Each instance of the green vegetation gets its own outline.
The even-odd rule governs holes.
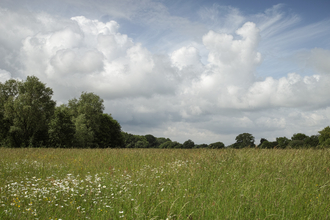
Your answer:
[[[71,149],[39,148],[0,148],[0,219],[330,219],[330,150],[298,149],[238,149],[134,149]]]

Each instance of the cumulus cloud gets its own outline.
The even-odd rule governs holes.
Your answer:
[[[0,69],[0,82],[4,83],[5,82],[11,78],[11,75],[8,71]]]
[[[166,53],[154,53],[143,44],[127,34],[121,32],[120,23],[114,20],[106,21],[91,19],[86,16],[75,16],[69,19],[54,17],[46,13],[36,14],[24,12],[25,21],[19,20],[17,12],[1,9],[0,17],[4,18],[0,28],[3,34],[0,38],[0,53],[5,59],[0,61],[0,81],[4,81],[12,77],[24,78],[28,75],[35,75],[54,89],[55,98],[62,103],[75,96],[79,96],[81,91],[95,92],[105,100],[106,109],[122,124],[124,130],[140,134],[151,133],[157,136],[166,136],[182,142],[192,138],[196,143],[222,141],[229,145],[240,132],[257,132],[257,138],[290,135],[291,131],[311,133],[321,129],[330,118],[329,79],[330,81],[329,50],[316,48],[303,53],[307,66],[313,70],[311,74],[304,75],[294,71],[282,73],[282,77],[271,76],[259,77],[257,69],[265,61],[259,45],[265,45],[263,37],[275,38],[281,32],[296,23],[299,19],[294,16],[287,19],[280,12],[280,6],[276,6],[265,13],[250,17],[256,22],[248,22],[238,9],[216,7],[210,11],[205,9],[198,13],[204,20],[225,21],[222,25],[206,31],[195,41],[181,41]],[[149,23],[158,22],[160,17],[170,17],[165,26],[175,18],[167,14],[165,8],[159,8],[162,14]],[[235,29],[229,29],[227,21],[233,21]],[[219,13],[221,10],[229,13],[225,19]],[[8,28],[15,24],[18,29],[15,36],[13,28]],[[187,19],[179,19],[182,25],[187,23]],[[285,39],[280,37],[277,43]]]

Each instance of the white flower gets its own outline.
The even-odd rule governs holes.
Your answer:
[[[119,211],[120,214],[124,213],[124,211]]]

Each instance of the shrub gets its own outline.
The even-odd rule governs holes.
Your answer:
[[[225,147],[224,143],[220,142],[214,142],[216,143],[211,143],[208,147],[212,149],[220,149]]]

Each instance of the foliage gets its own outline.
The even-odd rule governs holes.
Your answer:
[[[106,148],[108,147],[113,148],[124,147],[124,138],[121,131],[121,127],[119,123],[115,120],[113,119],[111,115],[107,114],[101,114],[100,117],[100,122],[99,131],[96,132],[95,136],[95,140],[96,146],[97,146],[101,148]]]
[[[290,141],[288,138],[284,137],[279,137],[275,139],[277,140],[276,141],[278,144],[278,148],[282,148],[283,149],[285,148],[289,145]]]
[[[94,134],[91,127],[87,127],[86,123],[87,125],[85,114],[80,114],[78,117],[74,118],[75,129],[74,142],[75,147],[82,148],[94,147],[93,146]]]
[[[177,148],[181,148],[183,147],[182,144],[178,143],[180,142],[173,141],[175,142],[169,141],[163,143],[158,147],[160,148],[164,148],[162,149],[166,148],[170,149]]]
[[[291,140],[299,140],[304,141],[307,137],[308,139],[308,136],[304,134],[300,133],[298,133],[294,134],[291,138]]]
[[[75,124],[71,121],[71,117],[69,113],[69,111],[67,107],[63,105],[64,106],[57,107],[51,120],[49,124],[49,131],[48,129],[49,137],[49,146],[52,147],[59,147],[68,148],[72,147],[75,135]]]
[[[263,138],[261,138],[260,141],[259,145],[256,147],[260,147],[263,143],[263,142],[268,141],[267,139]]]
[[[303,140],[294,140],[290,141],[290,142],[288,146],[289,148],[293,148],[296,149],[305,147],[305,144]]]
[[[217,142],[209,144],[209,146],[208,147],[212,149],[220,149],[225,147],[224,143],[220,142]]]
[[[307,137],[304,141],[304,142],[306,146],[315,148],[316,147],[319,145],[319,136],[317,135],[313,135],[309,137]]]
[[[190,149],[194,148],[195,145],[193,141],[189,139],[190,140],[185,141],[182,146],[184,149]]]
[[[263,141],[261,145],[260,144],[259,148],[268,149],[270,149],[275,148],[278,144],[278,142],[274,141],[275,142],[270,142],[266,140],[267,141]]]
[[[149,146],[149,142],[147,140],[144,136],[130,134],[125,132],[122,132],[122,133],[124,140],[124,146],[127,148],[147,148]]]
[[[157,138],[156,139],[156,143],[155,147],[158,147],[162,144],[168,141],[171,141],[169,138],[159,137]]]
[[[254,143],[255,139],[251,134],[247,133],[241,133],[243,134],[239,134],[236,138],[235,137],[236,143],[234,143],[233,147],[236,148],[241,149],[239,148],[251,147],[255,147]]]
[[[318,138],[319,138],[319,144],[324,147],[330,147],[330,127],[328,126],[326,127],[321,131],[319,131],[319,135],[320,134]]]
[[[68,105],[69,108],[71,112],[71,115],[76,118],[80,115],[84,114],[86,119],[85,121],[87,128],[91,128],[91,129],[94,133],[99,131],[99,127],[101,123],[101,119],[104,108],[103,101],[99,96],[93,93],[82,92],[81,96],[80,97],[78,101],[76,98],[69,100]]]
[[[6,126],[2,127],[2,131],[7,137],[8,142],[11,147],[15,147],[42,146],[47,144],[48,138],[48,125],[54,112],[56,102],[52,100],[53,92],[51,88],[45,86],[45,84],[41,83],[37,77],[32,76],[28,76],[26,81],[10,80],[6,81],[5,84],[1,84],[1,105],[0,109],[2,120],[8,120],[4,122],[10,124],[10,129],[6,131]]]
[[[194,146],[196,147],[194,148],[209,148],[209,145],[205,144],[199,144]]]
[[[148,135],[145,135],[145,137],[147,140],[149,144],[148,148],[155,148],[157,145],[157,138],[150,134],[146,134]]]

